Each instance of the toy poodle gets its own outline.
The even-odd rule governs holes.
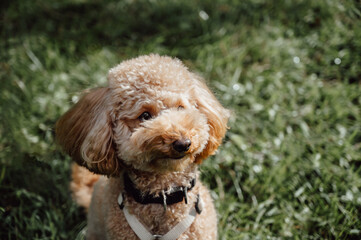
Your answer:
[[[62,148],[79,164],[73,167],[71,188],[76,202],[88,210],[88,220],[86,234],[86,240],[104,239],[217,239],[217,219],[215,209],[208,190],[199,180],[198,165],[209,156],[213,154],[221,143],[227,129],[229,111],[223,108],[201,78],[187,69],[180,60],[164,56],[148,55],[125,61],[110,70],[108,76],[108,86],[94,89],[85,94],[72,108],[59,119],[56,125],[56,137]]]

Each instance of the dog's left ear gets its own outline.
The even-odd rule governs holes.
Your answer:
[[[103,87],[92,90],[80,99],[78,103],[74,106],[59,119],[56,124],[56,137],[57,141],[63,148],[78,164],[86,167],[92,172],[105,175],[112,175],[117,174],[120,167],[116,157],[113,139],[112,122],[110,118],[110,95],[111,89]]]
[[[196,99],[197,109],[207,117],[207,121],[210,129],[208,142],[203,152],[199,154],[196,158],[196,163],[200,164],[203,160],[209,156],[214,154],[218,147],[221,143],[227,129],[227,123],[230,115],[230,111],[226,109],[221,105],[213,94],[209,89],[201,78],[195,75],[196,82],[192,90],[193,94],[193,98]]]

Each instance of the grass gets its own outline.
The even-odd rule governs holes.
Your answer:
[[[179,57],[192,69],[205,77],[221,102],[234,112],[230,122],[230,129],[218,154],[205,162],[201,169],[203,179],[210,187],[219,215],[219,239],[359,239],[361,235],[361,49],[361,6],[358,1],[344,0],[313,1],[309,0],[281,1],[250,0],[188,1],[128,1],[68,0],[56,2],[42,0],[28,1],[15,0],[1,3],[0,124],[0,239],[74,239],[85,225],[85,214],[71,200],[68,188],[70,159],[59,151],[54,142],[54,125],[58,117],[70,107],[83,89],[106,84],[107,70],[121,61],[142,54],[154,52]]]

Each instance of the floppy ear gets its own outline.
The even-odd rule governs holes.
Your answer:
[[[227,124],[230,114],[229,110],[225,109],[218,101],[213,94],[208,88],[204,82],[202,78],[195,76],[196,81],[195,85],[193,89],[194,99],[196,99],[196,103],[199,110],[202,113],[207,117],[207,121],[210,129],[208,142],[203,152],[199,154],[196,158],[196,163],[200,164],[202,161],[204,159],[211,155],[213,155],[222,141],[222,139],[225,135],[227,128]]]
[[[98,88],[92,90],[80,99],[78,103],[74,106],[60,118],[56,124],[56,138],[58,142],[69,155],[79,164],[86,167],[92,172],[107,175],[113,175],[118,173],[119,164],[116,157],[113,139],[112,122],[110,116],[110,88]]]

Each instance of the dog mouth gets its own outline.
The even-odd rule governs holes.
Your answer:
[[[187,155],[183,154],[185,155],[182,155],[174,157],[169,157],[169,159],[174,160],[179,160],[185,157]]]
[[[155,157],[152,161],[168,161],[166,160],[175,161],[179,161],[185,158],[186,156],[187,158],[187,154],[183,154],[179,155],[164,155]]]
[[[180,160],[186,157],[185,153],[184,155],[176,156],[167,156],[161,157],[155,160],[173,160],[175,161]]]
[[[152,157],[152,158],[147,164],[147,169],[151,171],[158,172],[181,171],[189,165],[194,159],[193,155],[191,153],[173,154],[166,154],[162,153],[164,154],[157,154],[157,155]]]

